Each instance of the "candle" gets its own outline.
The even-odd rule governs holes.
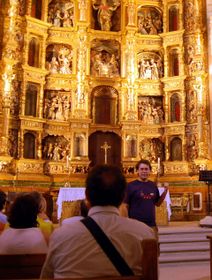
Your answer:
[[[158,157],[158,169],[157,167],[159,173],[160,169],[160,157]]]
[[[68,170],[69,167],[69,156],[66,156],[66,166]]]

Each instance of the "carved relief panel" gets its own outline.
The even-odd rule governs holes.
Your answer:
[[[50,71],[50,74],[71,74],[72,72],[72,67],[73,51],[71,46],[63,44],[53,44],[55,45],[50,45],[47,47],[46,54],[46,69]]]
[[[70,92],[60,91],[45,91],[44,106],[43,115],[44,113],[44,118],[54,120],[62,121],[66,121],[69,119],[69,115],[71,110],[71,99]]]
[[[120,75],[120,43],[115,40],[99,40],[97,39],[92,41],[91,46],[91,53],[90,58],[91,56],[90,69],[91,75],[101,77],[116,77]]]
[[[139,96],[138,99],[138,119],[142,121],[142,123],[147,124],[160,124],[164,122],[164,112],[162,102],[162,98],[160,97],[147,97]]]
[[[119,31],[121,26],[121,1],[119,0],[93,0],[91,1],[92,7],[92,18],[93,20],[92,25],[94,29],[105,31]]]
[[[156,138],[151,138],[153,139],[148,138],[144,138],[146,139],[141,140],[139,144],[139,157],[142,159],[148,159],[150,162],[155,163],[156,163],[158,158],[160,157],[161,160],[164,160],[165,156],[164,149],[164,144],[160,139]]]
[[[51,1],[48,7],[48,16],[47,21],[56,27],[73,27],[74,23],[74,2],[69,0],[62,1],[60,0],[54,0],[56,1]]]
[[[42,142],[42,158],[44,159],[56,161],[66,161],[67,157],[68,155],[69,157],[70,149],[70,145],[68,140],[63,136],[55,136],[49,135],[45,137]]]
[[[138,10],[138,19],[137,17],[138,25],[138,32],[144,35],[156,35],[160,33],[162,33],[163,27],[162,16],[162,12],[158,9],[154,7],[144,6]]]

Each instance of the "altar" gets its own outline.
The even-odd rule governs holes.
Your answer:
[[[74,207],[74,203],[75,201],[85,199],[85,188],[83,187],[61,187],[59,191],[57,202],[58,209],[57,210],[57,216],[58,220],[60,220],[64,218],[67,218],[69,213],[70,213],[70,209]],[[156,220],[158,225],[167,225],[170,220],[171,214],[171,203],[170,194],[168,190],[166,197],[164,201],[160,207],[156,207]],[[158,188],[160,193],[161,194],[162,194],[164,190],[163,186]]]

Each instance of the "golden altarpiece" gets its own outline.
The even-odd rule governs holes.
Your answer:
[[[161,180],[170,182],[170,192],[194,193],[193,182],[199,191],[204,193],[205,186],[198,182],[197,175],[200,168],[204,168],[208,164],[209,130],[209,104],[207,62],[206,9],[204,0],[74,0],[1,0],[0,37],[0,59],[1,63],[0,76],[0,170],[1,184],[9,188],[15,185],[18,190],[22,187],[59,186],[68,178],[77,184],[81,184],[90,165],[107,162],[120,165],[128,177],[135,176],[134,164],[142,157],[151,160],[154,175],[160,169]]]

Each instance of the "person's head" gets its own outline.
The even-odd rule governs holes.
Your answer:
[[[17,197],[11,207],[9,212],[8,221],[11,228],[18,228],[16,229],[26,228],[37,227],[37,217],[39,210],[39,205],[35,199],[34,198],[34,197],[29,194],[22,194]]]
[[[0,189],[0,211],[2,211],[5,205],[7,199],[5,198],[7,198],[6,194],[2,191]]]
[[[141,160],[137,162],[136,167],[136,171],[137,169],[139,177],[142,181],[146,181],[148,178],[152,169],[151,165],[149,161],[144,159],[141,159]]]
[[[46,211],[46,201],[42,194],[36,191],[32,191],[34,192],[29,193],[35,200],[38,203],[39,207],[39,213],[47,212]]]
[[[112,206],[119,207],[122,202],[124,198],[126,187],[126,181],[124,176],[119,168],[115,166],[107,165],[100,165],[91,169],[89,173],[86,180],[86,197],[91,207],[94,206],[106,206],[110,205]]]

